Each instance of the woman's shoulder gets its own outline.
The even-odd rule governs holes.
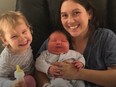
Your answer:
[[[95,33],[102,34],[114,34],[115,36],[115,34],[111,29],[105,28],[98,28],[95,32]]]
[[[94,31],[90,37],[89,42],[92,43],[96,44],[94,43],[99,44],[104,44],[102,45],[109,44],[114,44],[116,41],[116,35],[112,30],[105,28],[98,28],[98,29]]]
[[[116,35],[111,29],[103,28],[99,28],[96,30],[95,31],[93,34],[94,37],[102,37],[107,38],[116,37]]]

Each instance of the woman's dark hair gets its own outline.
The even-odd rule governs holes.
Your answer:
[[[92,11],[93,18],[90,20],[89,21],[89,28],[92,29],[97,29],[99,27],[104,27],[105,23],[104,23],[102,11],[101,13],[99,8],[98,10],[98,8],[95,4],[95,0],[73,0],[73,1],[78,3],[82,5],[88,12],[89,10]],[[68,1],[66,0],[61,0],[60,6],[59,7],[59,11],[56,16],[57,19],[56,18],[57,25],[59,27],[60,27],[61,30],[63,27],[61,21],[62,20],[57,20],[58,19],[61,19],[61,13],[60,12],[62,4],[64,1]]]

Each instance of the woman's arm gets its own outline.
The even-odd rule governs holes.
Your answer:
[[[79,79],[94,83],[102,86],[109,87],[116,87],[116,68],[111,68],[107,70],[95,70],[83,69],[77,70],[77,69],[73,64],[67,63],[58,63],[57,66],[58,64],[61,70],[61,77],[68,79]]]
[[[35,76],[34,76],[36,80],[36,83],[37,87],[44,87],[42,86],[46,83],[49,83],[49,80],[47,76],[45,76],[47,75],[43,73],[36,70],[35,71]]]
[[[116,87],[116,67],[115,69],[101,70],[97,71],[99,70],[91,70],[85,69],[81,69],[77,74],[79,73],[80,76],[76,76],[79,78],[83,80],[97,84],[102,86],[109,87]]]

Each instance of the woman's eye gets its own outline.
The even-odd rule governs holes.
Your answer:
[[[73,13],[73,15],[77,15],[81,12],[77,11]]]
[[[67,18],[68,16],[69,15],[63,14],[61,14],[61,18]]]

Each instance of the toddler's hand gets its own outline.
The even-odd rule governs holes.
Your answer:
[[[19,79],[21,80],[14,80],[11,86],[12,87],[27,87],[25,82],[24,79]]]

